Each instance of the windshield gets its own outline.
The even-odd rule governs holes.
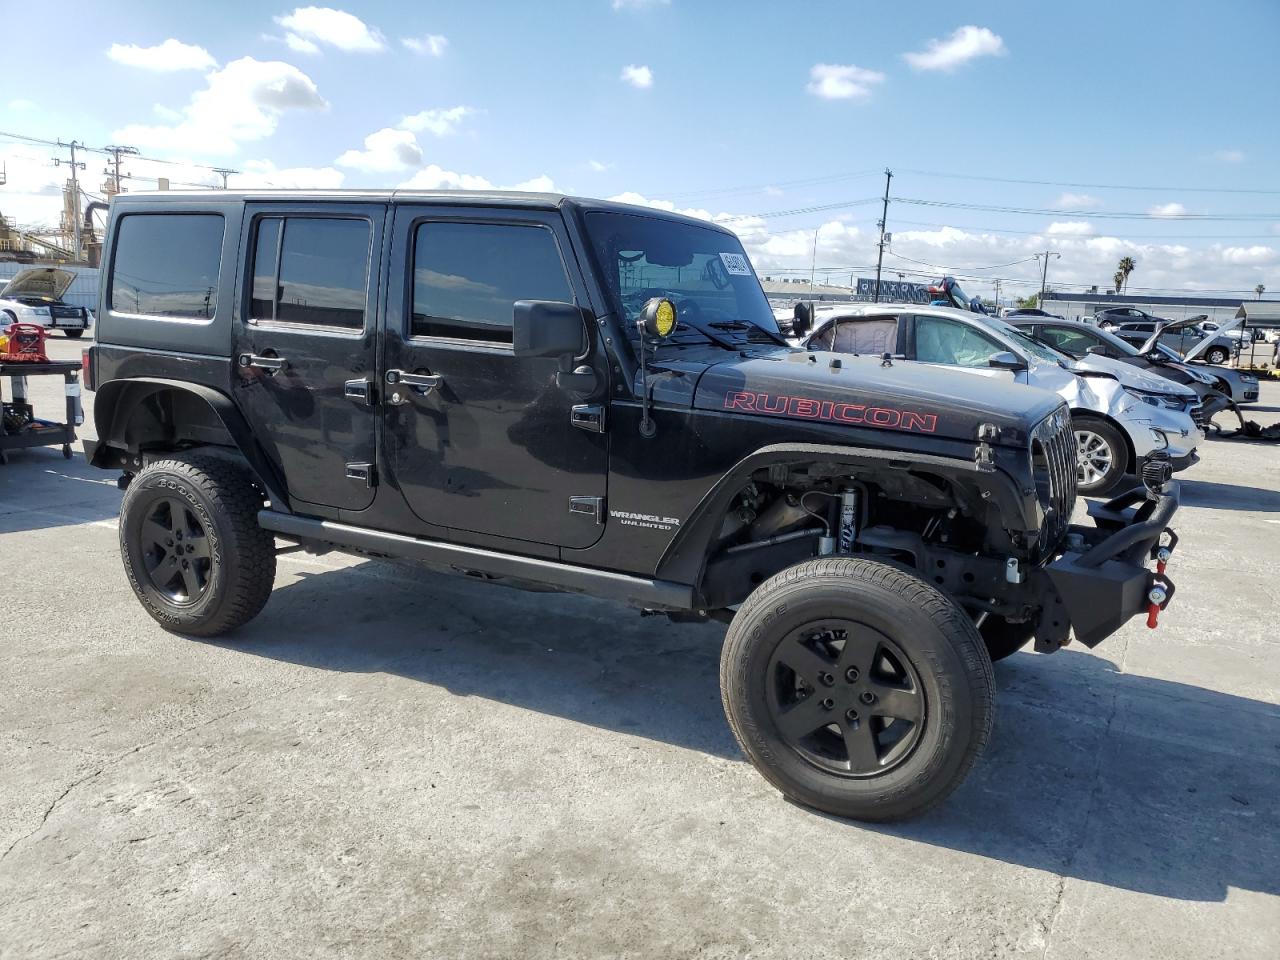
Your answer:
[[[682,325],[697,330],[713,328],[704,335],[716,339],[750,334],[755,327],[765,332],[770,343],[780,336],[778,325],[760,284],[737,237],[721,231],[656,217],[593,211],[586,216],[586,229],[615,308],[625,320],[630,335],[637,336],[635,322],[646,302],[655,297],[667,297],[675,302]],[[679,342],[682,336],[678,327],[673,340]]]
[[[1002,323],[997,329],[1001,330],[1023,349],[1042,361],[1066,366],[1071,360],[1066,356],[1015,327]]]

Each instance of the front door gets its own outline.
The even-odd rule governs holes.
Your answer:
[[[1009,352],[1009,348],[970,325],[947,318],[921,314],[912,316],[907,353],[908,358],[921,362],[964,368],[991,379],[1027,382],[1028,374],[1026,370],[1016,372],[989,366],[989,359],[996,353]]]
[[[513,304],[518,300],[545,300],[586,304],[587,298],[560,215],[551,211],[405,206],[396,208],[382,387],[385,449],[393,474],[411,509],[425,522],[460,531],[572,548],[590,547],[603,532],[608,450],[603,420],[582,416],[584,406],[599,409],[607,402],[607,366],[595,361],[599,386],[592,396],[571,393],[557,384],[557,359],[515,357],[512,347]]]
[[[376,481],[374,393],[378,259],[386,208],[369,204],[326,204],[305,212],[297,206],[248,205],[241,248],[245,253],[240,316],[236,322],[235,391],[238,404],[279,472],[295,505],[360,510],[372,503]]]

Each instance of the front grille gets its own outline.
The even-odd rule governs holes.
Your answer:
[[[1186,410],[1199,429],[1204,430],[1206,425],[1203,405],[1199,403],[1194,403]]]
[[[1076,442],[1069,412],[1064,406],[1041,422],[1032,432],[1031,453],[1036,488],[1040,503],[1045,512],[1045,521],[1040,533],[1039,546],[1042,556],[1052,550],[1060,541],[1069,526],[1074,509],[1077,492],[1077,467]]]
[[[83,308],[71,306],[52,305],[50,308],[51,316],[55,318],[61,317],[66,318],[81,318]]]

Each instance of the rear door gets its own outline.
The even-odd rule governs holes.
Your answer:
[[[556,358],[516,358],[512,345],[513,306],[518,299],[589,303],[560,213],[526,208],[493,209],[402,205],[395,207],[384,362],[384,385],[384,445],[395,480],[415,515],[428,523],[469,533],[570,548],[590,547],[603,533],[608,460],[603,406],[608,397],[608,365],[592,351],[579,361],[595,366],[598,387],[590,396],[572,393],[558,385]]]
[[[248,204],[241,248],[244,266],[239,318],[235,325],[236,399],[284,480],[290,496],[302,505],[361,511],[373,501],[376,476],[374,393],[378,267],[386,208],[375,204],[326,204],[304,209],[296,205]]]

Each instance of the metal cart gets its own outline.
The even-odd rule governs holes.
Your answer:
[[[0,464],[7,464],[9,450],[61,444],[64,458],[71,459],[72,444],[76,439],[75,427],[83,420],[80,403],[81,387],[79,380],[80,365],[77,361],[9,362],[0,361]],[[66,422],[55,422],[36,418],[27,396],[27,377],[41,375],[63,375],[66,404]],[[3,380],[8,377],[12,388],[10,399],[3,396]]]

